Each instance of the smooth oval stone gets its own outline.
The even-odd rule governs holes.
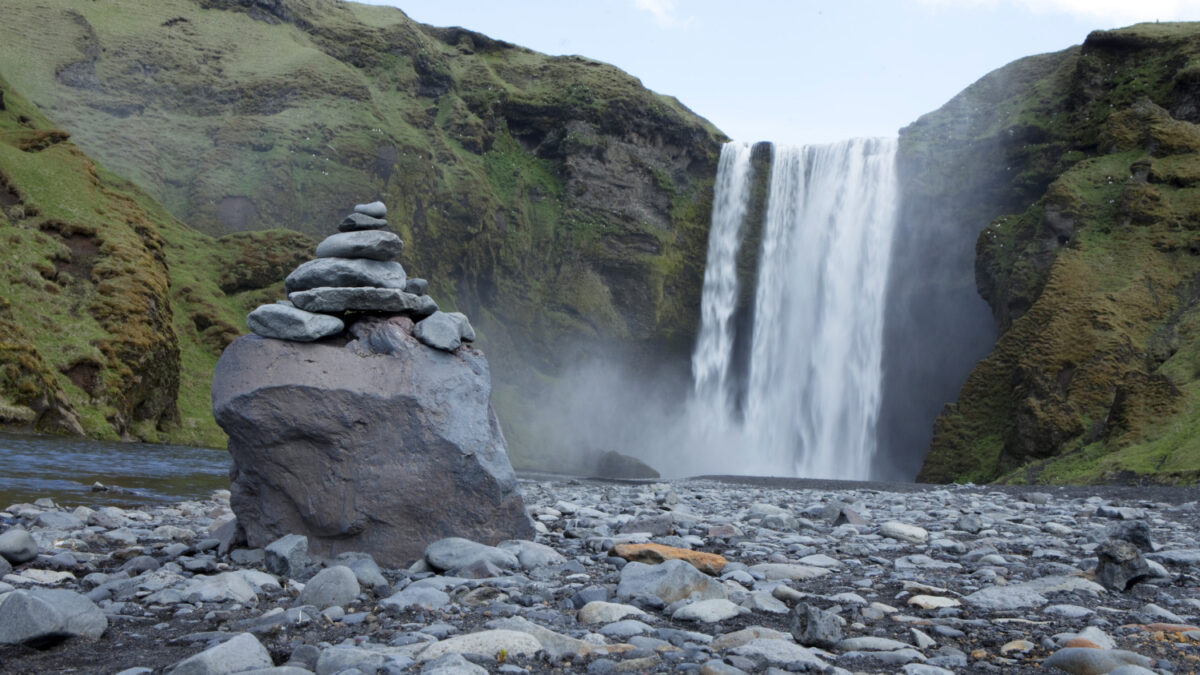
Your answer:
[[[363,214],[375,218],[385,218],[387,209],[384,203],[380,201],[375,201],[370,203],[354,205],[353,212]]]
[[[300,264],[285,280],[285,291],[289,293],[323,287],[369,287],[405,289],[407,280],[404,268],[398,263],[364,259],[330,258],[319,258]]]
[[[397,234],[388,230],[372,229],[343,232],[326,237],[316,248],[316,257],[321,258],[363,258],[382,261],[394,260],[403,251],[403,242]]]

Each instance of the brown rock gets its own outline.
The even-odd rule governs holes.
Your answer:
[[[652,543],[645,544],[617,544],[609,551],[610,555],[621,557],[628,561],[639,562],[649,564],[658,564],[669,560],[678,559],[687,562],[706,574],[716,576],[727,563],[727,560],[721,555],[696,551]]]

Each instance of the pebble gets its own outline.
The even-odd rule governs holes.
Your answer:
[[[526,506],[544,528],[537,540],[487,545],[462,539],[437,541],[409,568],[382,569],[366,554],[345,553],[330,561],[310,554],[301,538],[284,538],[261,550],[217,550],[211,529],[230,522],[227,491],[206,500],[137,508],[64,508],[47,502],[6,508],[8,531],[35,547],[0,580],[0,611],[22,612],[21,631],[48,634],[92,617],[87,635],[52,646],[86,659],[134,636],[194,637],[192,657],[139,664],[156,671],[213,672],[225,658],[238,669],[271,668],[269,654],[286,663],[267,672],[584,672],[777,673],[801,670],[935,674],[950,672],[1184,672],[1200,658],[1200,551],[1194,546],[1197,506],[1066,496],[1053,490],[1016,497],[987,487],[941,487],[901,493],[875,487],[810,490],[725,485],[705,480],[636,484],[521,480]],[[1143,555],[1148,569],[1107,587],[1095,581],[1104,551],[1135,562]],[[36,593],[70,594],[52,616]],[[659,553],[628,555],[642,541]]]

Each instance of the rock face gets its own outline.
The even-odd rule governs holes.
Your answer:
[[[497,419],[489,403],[490,387],[487,364],[481,353],[464,346],[453,354],[428,348],[394,325],[380,320],[377,325],[392,327],[387,354],[374,350],[368,335],[349,344],[301,343],[245,336],[228,347],[219,361],[213,380],[213,407],[218,423],[230,435],[229,450],[233,458],[231,504],[252,546],[265,546],[284,534],[307,535],[310,554],[327,557],[346,551],[370,552],[381,564],[397,565],[420,557],[428,543],[455,535],[490,544],[532,536],[532,525],[525,513]]]
[[[1200,376],[1200,343],[1188,329],[1200,314],[1194,287],[1200,271],[1193,206],[1200,189],[1193,177],[1200,171],[1200,80],[1180,65],[1200,55],[1196,23],[1148,24],[1091,33],[1081,46],[1019,60],[983,78],[942,107],[901,131],[898,165],[905,201],[899,217],[884,360],[889,367],[880,421],[881,455],[908,454],[922,482],[985,482],[999,479],[1054,482],[1148,480],[1192,483],[1200,472],[1200,457],[1189,446],[1196,414],[1190,394]]]

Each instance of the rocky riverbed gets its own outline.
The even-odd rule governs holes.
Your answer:
[[[1181,673],[1200,670],[1200,523],[1195,490],[1006,490],[969,486],[944,487],[756,484],[695,480],[628,485],[567,480],[521,480],[521,490],[538,530],[536,542],[507,542],[495,548],[456,539],[437,542],[407,569],[381,569],[364,555],[344,554],[334,561],[310,560],[301,537],[286,537],[262,549],[225,548],[231,515],[226,491],[205,500],[138,508],[60,508],[48,500],[12,505],[0,514],[0,553],[16,564],[0,563],[0,665],[5,673],[273,672],[278,673],[660,672],[701,673],[813,672],[920,673],[968,672]]]

